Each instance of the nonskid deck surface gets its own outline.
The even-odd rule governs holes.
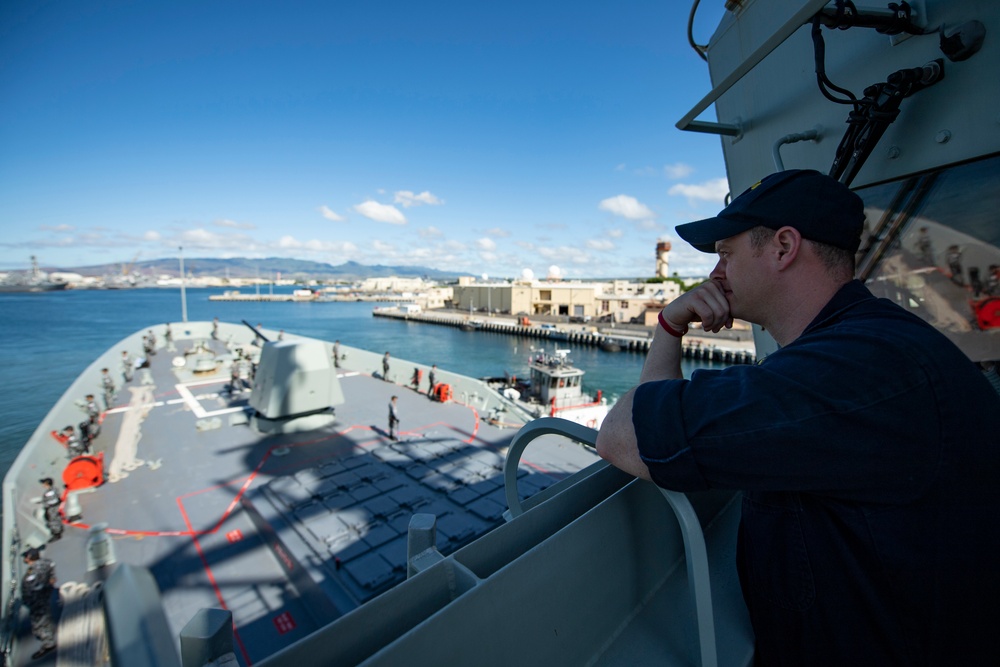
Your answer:
[[[405,578],[407,525],[413,513],[432,513],[438,516],[437,547],[448,554],[498,525],[506,508],[502,479],[503,454],[516,430],[490,427],[471,406],[431,401],[425,394],[342,367],[339,376],[346,402],[335,408],[336,421],[324,428],[292,434],[262,435],[249,426],[248,391],[232,392],[229,386],[229,352],[220,341],[206,341],[218,358],[216,371],[195,374],[171,362],[199,341],[181,340],[173,352],[161,347],[149,365],[120,389],[94,444],[94,452],[103,452],[108,479],[101,487],[79,495],[83,517],[45,551],[56,563],[60,582],[93,580],[85,570],[86,528],[106,523],[119,562],[147,566],[156,578],[174,637],[200,608],[219,607],[233,611],[238,653],[243,664],[251,664],[387,590]],[[544,443],[526,453],[518,489],[526,497],[594,461],[594,454],[567,443]],[[401,419],[400,441],[390,441],[386,428],[389,398],[397,394]]]

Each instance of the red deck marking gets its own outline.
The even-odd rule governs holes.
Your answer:
[[[243,539],[242,530],[236,529],[226,533],[227,540],[231,543],[237,542]]]
[[[245,479],[236,495],[226,508],[215,525],[208,529],[196,530],[184,516],[189,531],[152,531],[112,528],[107,528],[105,532],[115,535],[145,537],[167,537],[208,535],[216,533],[236,507],[244,494],[250,487],[275,449],[283,447],[299,447],[311,445],[341,437],[355,430],[373,431],[372,427],[361,425],[352,425],[339,432],[319,438],[285,445],[275,445],[268,449],[250,475]],[[474,425],[471,436],[462,442],[469,445],[476,439],[480,422],[477,410],[473,406],[457,402],[453,402],[472,411]],[[183,513],[183,499],[228,486],[228,482],[179,495],[176,499]],[[452,426],[449,422],[437,421],[401,433],[421,432],[436,425]],[[544,473],[544,469],[522,458],[521,463]],[[278,472],[288,467],[300,466],[309,461],[300,461],[288,466],[280,467],[274,472]],[[69,525],[83,529],[89,529],[90,525],[80,522],[76,522]],[[498,449],[490,443],[484,443],[485,446],[499,453]],[[325,455],[312,460],[327,459],[329,455]],[[374,444],[382,440],[376,440],[367,444]],[[363,443],[357,446],[366,446]]]
[[[196,536],[193,531],[193,527],[180,499],[177,501],[185,523],[191,533],[191,538],[205,569],[206,575],[223,609],[228,610],[226,603],[216,581],[206,556]],[[233,630],[234,636],[246,663],[248,667],[252,666],[252,661],[243,643],[234,620],[233,625]]]
[[[297,626],[294,619],[289,611],[286,611],[272,619],[278,632],[283,635],[295,629]]]

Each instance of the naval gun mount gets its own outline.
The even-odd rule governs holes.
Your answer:
[[[254,410],[250,425],[263,434],[289,433],[313,430],[327,426],[335,421],[334,408],[344,402],[344,396],[335,370],[325,345],[321,341],[296,340],[286,341],[264,342],[255,374],[249,404]]]

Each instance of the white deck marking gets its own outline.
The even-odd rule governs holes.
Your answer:
[[[202,419],[206,417],[207,413],[201,408],[200,404],[186,386],[178,383],[175,388],[185,402],[197,418]]]
[[[213,379],[174,385],[181,398],[155,402],[146,407],[161,407],[165,405],[175,405],[183,402],[188,405],[196,417],[200,419],[248,410],[248,406],[227,408],[214,411],[207,411],[202,408],[199,401],[188,388],[228,382],[222,379]],[[130,407],[126,405],[107,410],[104,414],[116,414],[129,411]],[[345,375],[359,375],[355,372]]]

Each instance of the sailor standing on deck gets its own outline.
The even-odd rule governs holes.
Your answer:
[[[171,352],[176,350],[173,340],[172,330],[168,322],[165,327],[164,337],[167,351]]]
[[[128,351],[122,350],[122,367],[124,382],[127,383],[133,381],[134,361],[129,354]]]
[[[106,410],[111,409],[115,393],[115,386],[113,381],[107,368],[102,368],[102,374],[101,381]]]
[[[332,353],[334,365],[335,369],[340,367],[340,344],[339,339],[334,341]]]
[[[85,398],[85,404],[84,409],[91,424],[94,425],[98,424],[100,415],[100,409],[93,394],[87,394]]]
[[[41,648],[32,655],[32,659],[38,659],[56,649],[55,633],[52,617],[52,597],[55,590],[55,568],[51,561],[41,557],[38,549],[30,548],[24,552],[23,561],[27,566],[21,582],[21,601],[28,607],[32,632],[34,636],[42,642]]]
[[[429,370],[428,377],[429,385],[427,391],[427,396],[432,396],[436,380],[436,373],[437,369],[436,365],[432,365],[431,369]]]
[[[47,527],[50,533],[50,541],[54,541],[61,538],[63,531],[63,527],[62,518],[59,512],[61,501],[58,493],[56,492],[52,478],[47,477],[39,480],[41,484],[45,487],[41,500],[44,509]]]
[[[394,441],[398,441],[398,425],[400,421],[397,402],[398,396],[392,396],[388,406],[389,410],[388,418],[389,434],[389,438]]]
[[[90,443],[100,434],[100,409],[96,402],[93,394],[87,394],[82,408],[87,415],[87,420],[79,423],[82,438],[86,444],[86,449],[90,449]]]
[[[389,370],[390,366],[389,364],[390,354],[387,350],[384,355],[382,360],[383,376],[383,380],[389,381]]]

